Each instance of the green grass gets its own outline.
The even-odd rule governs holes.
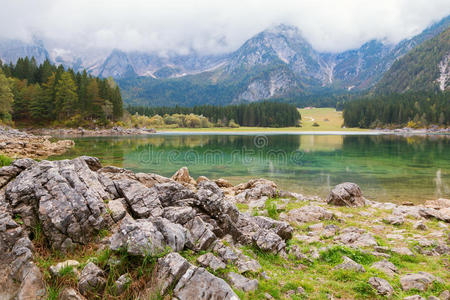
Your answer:
[[[267,211],[269,217],[273,219],[278,220],[279,216],[279,214],[277,210],[276,200],[271,198],[268,198],[265,203],[265,208]]]
[[[0,167],[7,166],[8,166],[15,160],[7,156],[0,154]]]
[[[298,109],[302,117],[302,127],[285,127],[281,128],[263,127],[247,127],[243,126],[238,128],[221,127],[205,128],[161,128],[157,131],[172,132],[262,132],[271,132],[287,131],[292,132],[315,131],[367,131],[366,129],[354,128],[342,128],[343,121],[342,112],[338,112],[333,108],[316,108],[312,109]],[[315,122],[320,126],[312,126]]]

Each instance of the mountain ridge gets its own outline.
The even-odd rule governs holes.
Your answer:
[[[24,44],[13,49],[20,50],[11,55],[4,43],[0,43],[0,59],[4,60],[8,54],[11,58],[25,54],[39,54],[38,62],[48,57],[76,71],[85,68],[94,76],[114,77],[124,91],[125,98],[129,103],[154,105],[168,101],[173,104],[188,105],[195,103],[225,104],[245,101],[251,102],[269,98],[279,98],[295,95],[319,93],[325,90],[348,91],[361,91],[371,89],[396,60],[418,45],[440,33],[450,25],[449,15],[417,35],[396,44],[387,44],[377,40],[370,40],[357,49],[353,49],[338,53],[325,53],[316,51],[302,35],[298,27],[282,24],[267,29],[248,39],[243,45],[233,52],[219,55],[201,55],[193,51],[185,55],[176,55],[172,53],[164,56],[153,53],[135,52],[126,52],[116,49],[112,50],[109,54],[89,59],[85,56],[69,55],[59,55],[54,51],[47,51],[43,45],[37,43],[34,47]],[[185,92],[187,97],[181,97],[178,91],[168,90],[177,88]],[[223,95],[211,94],[213,91],[220,91]],[[179,95],[174,99],[169,99],[169,95]]]

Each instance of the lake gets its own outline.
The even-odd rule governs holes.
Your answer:
[[[75,138],[76,146],[61,156],[55,156],[50,159],[71,158],[82,155],[99,157],[104,165],[113,165],[139,172],[150,172],[169,177],[181,167],[187,166],[194,178],[203,175],[212,179],[225,178],[235,184],[254,178],[265,178],[275,181],[281,189],[297,192],[307,195],[317,195],[325,197],[334,185],[347,181],[359,184],[365,196],[373,200],[395,202],[411,201],[417,203],[442,197],[450,197],[450,136],[416,136],[406,137],[391,135],[324,135],[268,134],[264,135],[242,134],[187,134],[171,133],[146,136],[120,137],[97,137]]]

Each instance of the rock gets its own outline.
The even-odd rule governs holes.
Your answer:
[[[436,280],[436,277],[428,273],[424,272],[420,272],[416,273],[410,274],[405,275],[400,278],[400,282],[402,289],[406,291],[408,290],[415,289],[421,291],[425,291],[432,282]]]
[[[136,181],[124,179],[125,180],[121,180],[115,181],[115,185],[120,195],[124,198],[130,207],[131,213],[135,218],[141,218],[156,217],[161,216],[163,211],[158,192],[154,187],[150,188],[145,187],[144,185]]]
[[[382,260],[374,263],[371,267],[373,268],[381,271],[392,277],[393,276],[397,273],[398,273],[398,270],[396,266],[390,262],[386,260]]]
[[[347,227],[341,231],[341,234],[336,237],[335,240],[345,245],[350,245],[360,247],[364,247],[377,246],[377,243],[374,237],[369,233],[365,233],[365,231],[361,229],[354,227]]]
[[[427,218],[434,218],[442,221],[449,222],[450,222],[450,208],[443,208],[438,210],[432,208],[424,207],[419,209],[419,213],[422,217]]]
[[[383,221],[389,224],[397,226],[402,225],[405,221],[404,217],[402,216],[395,215],[391,215],[384,218]]]
[[[230,247],[225,245],[221,241],[217,241],[213,247],[213,251],[218,254],[218,255],[226,264],[231,263],[237,262],[239,258],[237,253]]]
[[[218,178],[220,179],[214,180],[214,181],[219,187],[224,188],[232,188],[233,186],[230,182],[222,178]]]
[[[422,231],[428,230],[428,228],[424,222],[423,221],[419,221],[415,223],[413,227],[415,229],[420,230],[424,230]]]
[[[429,296],[428,295],[427,300],[441,300],[437,297],[435,296]]]
[[[396,253],[402,255],[414,256],[414,254],[409,248],[405,247],[395,247],[390,250],[394,253]]]
[[[210,181],[210,179],[204,176],[199,176],[196,181],[196,183],[197,185],[203,181]]]
[[[446,207],[448,208],[443,208],[439,210],[440,220],[444,221],[448,223],[450,222],[450,208]]]
[[[13,214],[21,217],[27,230],[31,231],[40,222],[45,236],[53,249],[66,250],[74,244],[87,244],[98,231],[109,226],[112,221],[107,211],[104,200],[111,199],[113,195],[106,191],[99,174],[91,170],[86,162],[86,156],[71,160],[53,161],[43,161],[21,172],[7,187],[5,193],[5,198],[11,206]]]
[[[182,167],[170,178],[182,184],[185,184],[196,185],[196,181],[189,175],[189,172],[187,167]]]
[[[284,241],[281,238],[281,237],[271,231],[263,229],[260,229],[253,237],[254,242],[258,248],[264,251],[270,251],[268,252],[278,253],[284,250],[286,245]]]
[[[176,299],[185,300],[193,299],[204,300],[238,300],[238,297],[227,283],[222,279],[216,277],[204,269],[191,266],[180,279],[174,288],[173,295]]]
[[[253,219],[258,226],[264,229],[268,229],[271,230],[284,239],[287,240],[292,238],[293,229],[294,228],[288,224],[290,223],[285,222],[277,221],[267,217],[261,216],[257,216],[253,218]]]
[[[328,238],[334,236],[338,233],[339,233],[340,229],[337,225],[334,225],[333,224],[325,226],[324,230],[322,231],[321,236],[322,237]]]
[[[238,185],[233,187],[234,192],[235,190],[236,198],[241,202],[249,202],[257,200],[264,196],[271,197],[275,197],[277,193],[277,185],[272,181],[264,179],[256,179],[248,181],[247,183],[242,183]]]
[[[314,222],[324,220],[329,220],[333,218],[333,213],[319,206],[309,205],[308,206],[304,206],[300,208],[289,211],[288,217],[291,222],[296,222],[303,223]]]
[[[37,136],[16,130],[11,129],[9,130],[2,130],[5,128],[0,128],[0,147],[1,153],[9,157],[24,157],[44,159],[49,156],[62,154],[75,145],[74,142],[70,140],[59,140],[55,142],[50,142],[50,136]]]
[[[251,272],[256,273],[261,271],[262,269],[261,264],[260,266],[259,262],[244,255],[241,255],[237,261],[235,263],[239,273]]]
[[[322,223],[318,223],[308,226],[308,229],[309,231],[318,232],[322,231],[324,228],[324,224]]]
[[[50,273],[54,276],[58,276],[63,269],[70,267],[76,272],[77,267],[79,266],[79,262],[75,260],[66,260],[66,261],[58,263],[58,264],[49,267]]]
[[[196,200],[196,196],[194,192],[188,188],[187,188],[179,183],[174,181],[170,181],[170,182],[159,184],[154,185],[153,187],[156,191],[160,201],[163,207],[174,206],[192,206]]]
[[[244,292],[248,292],[256,290],[258,287],[258,281],[255,279],[251,280],[239,274],[232,272],[230,272],[226,274],[226,278],[230,281],[231,285],[237,289],[243,290]]]
[[[226,265],[213,254],[209,252],[210,253],[207,253],[198,257],[197,259],[197,263],[206,268],[207,267],[211,268],[214,271],[216,271],[220,269],[225,269],[226,267]]]
[[[192,238],[193,244],[193,250],[199,251],[208,249],[211,245],[217,238],[215,234],[210,230],[210,225],[205,223],[200,217],[195,217],[194,219],[188,222],[185,226],[189,231]]]
[[[93,263],[89,262],[84,268],[81,273],[80,278],[78,284],[78,288],[81,294],[85,296],[92,294],[101,293],[105,287],[106,283],[105,275],[102,269],[101,269]]]
[[[116,295],[120,295],[123,293],[124,293],[131,283],[131,279],[128,273],[121,275],[115,282],[116,291],[115,289]]]
[[[442,292],[439,296],[440,299],[443,300],[450,300],[450,291],[448,290],[446,290]]]
[[[165,251],[166,247],[170,247],[174,251],[181,251],[189,238],[185,229],[181,225],[172,223],[164,218],[141,219],[135,220],[125,218],[122,222],[118,231],[111,236],[110,241],[110,248],[115,251],[122,249],[126,249],[129,254],[138,256],[157,255]]]
[[[413,295],[411,296],[409,296],[402,299],[404,300],[427,300],[419,295]]]
[[[148,188],[150,188],[158,184],[168,183],[172,181],[171,179],[157,174],[151,173],[136,173],[135,176],[137,181],[138,181]]]
[[[175,285],[191,266],[191,264],[178,253],[173,252],[168,254],[162,258],[158,259],[156,270],[156,285],[163,295],[165,294],[168,288]]]
[[[358,185],[354,183],[347,182],[338,185],[334,187],[330,193],[327,198],[327,203],[331,205],[341,206],[356,207],[366,206],[366,199],[362,195],[361,190]]]
[[[69,287],[65,287],[60,293],[58,299],[61,300],[84,300],[87,299],[78,292],[78,291],[73,288]]]
[[[46,286],[39,268],[33,263],[33,245],[24,230],[13,220],[1,193],[0,194],[0,299],[47,299]]]
[[[437,209],[448,208],[450,207],[450,199],[440,198],[436,200],[429,200],[425,202],[424,206]]]
[[[346,256],[343,256],[344,262],[334,267],[334,270],[339,270],[339,269],[356,271],[359,272],[364,272],[366,271],[363,266],[357,263],[351,259]]]
[[[125,199],[122,198],[119,198],[119,199],[109,201],[107,204],[111,216],[114,221],[117,222],[121,220],[126,214],[127,213],[124,204],[121,202]]]
[[[170,207],[165,207],[163,211],[163,217],[171,221],[171,222],[183,225],[187,223],[189,221],[195,218],[196,214],[196,212],[192,207],[186,206],[188,207],[184,207],[168,206]]]
[[[389,282],[384,279],[377,277],[370,277],[368,283],[375,289],[376,289],[378,294],[389,297],[393,294],[394,291],[392,287],[389,283]]]
[[[302,287],[298,287],[296,291],[297,293],[297,294],[301,295],[305,295],[306,293],[305,289]]]

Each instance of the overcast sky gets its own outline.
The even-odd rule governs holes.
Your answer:
[[[43,39],[46,44],[55,47],[79,49],[93,48],[152,51],[164,52],[169,51],[183,52],[192,49],[205,53],[219,53],[235,50],[246,40],[255,34],[274,24],[283,23],[298,26],[307,40],[318,50],[335,52],[357,47],[371,39],[384,39],[388,42],[397,42],[402,39],[415,35],[434,22],[450,14],[450,0],[276,0],[272,1],[260,0],[120,0],[0,0],[0,37],[28,39],[34,35]]]

